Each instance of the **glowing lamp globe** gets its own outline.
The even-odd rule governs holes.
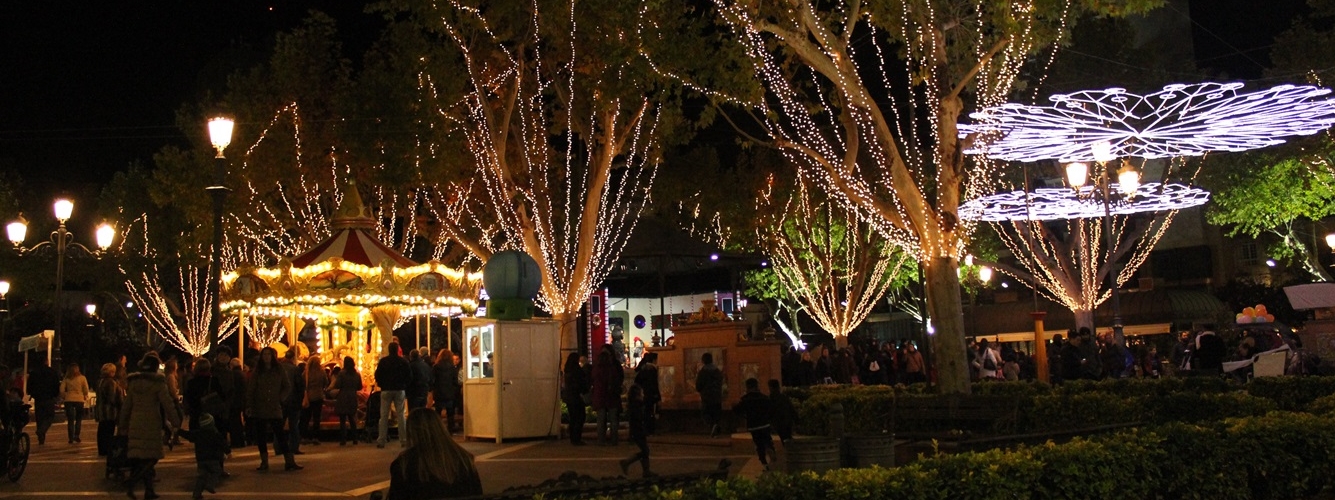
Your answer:
[[[533,299],[538,294],[542,278],[541,273],[535,260],[525,252],[511,250],[495,253],[486,263],[483,268],[483,284],[488,297],[486,315],[489,319],[516,320],[531,318],[533,314]]]

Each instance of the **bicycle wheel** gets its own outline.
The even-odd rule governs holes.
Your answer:
[[[17,482],[25,472],[28,461],[30,450],[30,442],[28,434],[21,432],[11,445],[7,475],[12,482]]]

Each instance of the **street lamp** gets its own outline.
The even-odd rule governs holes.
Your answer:
[[[1106,141],[1101,141],[1091,145],[1091,151],[1095,160],[1103,170],[1095,177],[1095,190],[1102,199],[1104,206],[1104,215],[1103,219],[1105,242],[1111,259],[1115,246],[1111,224],[1111,172],[1107,164],[1117,158],[1112,153],[1111,144]],[[1113,314],[1112,325],[1114,341],[1120,345],[1124,343],[1123,323],[1121,318],[1119,288],[1117,281],[1118,276],[1111,268],[1115,266],[1115,262],[1109,262],[1110,269],[1109,276],[1111,283],[1111,297]],[[1140,173],[1128,162],[1124,161],[1117,173],[1118,190],[1122,196],[1129,198],[1134,195],[1140,184]],[[1067,183],[1078,192],[1088,181],[1088,166],[1082,163],[1073,163],[1066,165]]]
[[[223,209],[224,197],[227,190],[224,184],[225,178],[226,161],[224,151],[231,141],[234,124],[233,120],[223,117],[216,117],[208,120],[208,130],[211,143],[216,151],[215,160],[214,183],[206,188],[212,197],[213,220],[213,236],[211,248],[210,277],[208,288],[212,302],[209,323],[209,340],[210,351],[217,349],[221,321],[220,300],[221,260],[221,249],[223,233]]]
[[[7,295],[10,289],[10,283],[6,280],[0,280],[0,313],[4,316],[0,318],[0,352],[3,352],[4,346],[7,341],[5,334],[5,328],[9,313]]]
[[[53,210],[58,222],[58,228],[50,234],[50,240],[41,242],[31,247],[23,247],[27,232],[27,221],[20,215],[19,219],[7,225],[7,235],[20,255],[35,251],[47,245],[53,245],[57,252],[57,261],[54,303],[56,309],[54,335],[52,342],[52,357],[59,360],[62,316],[61,295],[63,288],[63,270],[66,251],[68,247],[75,247],[94,257],[98,257],[112,244],[115,234],[114,228],[106,223],[101,224],[95,232],[98,250],[90,250],[87,246],[72,241],[72,234],[68,231],[66,223],[73,213],[74,203],[67,199],[57,199],[53,205]]]

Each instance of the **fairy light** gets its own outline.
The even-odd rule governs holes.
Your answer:
[[[978,198],[960,205],[959,216],[963,219],[991,222],[1032,219],[1038,221],[1104,217],[1105,209],[1102,199],[1091,195],[1097,188],[1086,186],[1078,190],[1067,188],[1038,188],[1028,193],[1024,191],[1014,191]],[[1118,199],[1109,205],[1109,212],[1114,215],[1128,215],[1140,213],[1182,209],[1205,204],[1210,194],[1202,189],[1179,184],[1146,183],[1138,185],[1134,195],[1125,199]],[[1109,190],[1121,193],[1121,185],[1113,183]]]
[[[1335,100],[1328,97],[1332,90],[1314,86],[1283,85],[1251,92],[1243,92],[1244,83],[1208,83],[1168,85],[1158,92],[1140,95],[1116,88],[1053,95],[1051,106],[1034,106],[1012,103],[989,107],[970,115],[977,123],[960,127],[960,134],[977,134],[982,140],[964,153],[982,155],[997,160],[1030,161],[1053,158],[1063,162],[1093,160],[1091,146],[1101,140],[1110,143],[1113,157],[1163,158],[1201,155],[1210,151],[1242,151],[1280,144],[1285,137],[1310,135],[1335,126]]]
[[[774,200],[763,194],[759,200],[763,214],[769,212],[757,226],[757,238],[772,261],[772,268],[782,287],[792,294],[817,324],[837,338],[845,337],[863,321],[893,284],[897,275],[908,261],[908,253],[898,251],[854,211],[837,204],[815,203],[805,183],[799,180],[795,193],[786,201]]]

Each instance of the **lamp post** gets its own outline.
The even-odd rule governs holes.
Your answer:
[[[1111,181],[1108,163],[1116,158],[1111,152],[1111,144],[1102,140],[1091,147],[1094,158],[1102,169],[1095,179],[1095,189],[1102,198],[1104,209],[1103,221],[1105,241],[1110,259],[1115,255],[1115,244],[1111,222]],[[1115,262],[1109,262],[1109,276],[1111,284],[1111,304],[1113,312],[1112,325],[1114,340],[1118,345],[1124,345],[1124,327],[1120,312],[1120,299]],[[1117,175],[1117,185],[1121,195],[1131,198],[1139,187],[1140,175],[1129,163],[1124,163]],[[1080,190],[1088,180],[1088,166],[1079,162],[1066,165],[1067,181],[1073,189]]]
[[[0,314],[4,314],[0,319],[0,353],[8,352],[5,348],[7,341],[5,329],[9,314],[8,302],[7,295],[10,289],[10,283],[6,280],[0,280]]]
[[[53,205],[53,210],[59,226],[50,235],[49,241],[40,242],[31,247],[23,247],[27,232],[27,221],[20,215],[18,220],[7,225],[7,235],[17,251],[21,254],[26,254],[48,245],[54,246],[57,253],[57,260],[54,303],[56,308],[54,334],[51,347],[53,359],[59,359],[62,317],[61,296],[63,289],[64,262],[67,249],[72,246],[96,257],[112,245],[115,235],[115,229],[107,223],[100,224],[95,233],[98,250],[94,251],[83,245],[72,241],[72,235],[66,227],[66,223],[73,213],[73,202],[67,199],[57,199]]]
[[[208,291],[211,297],[211,310],[209,322],[209,348],[212,352],[217,348],[221,321],[220,314],[221,249],[223,233],[223,209],[224,197],[227,190],[224,184],[225,178],[226,162],[224,151],[230,142],[235,123],[230,119],[222,117],[216,117],[209,120],[208,129],[211,142],[216,151],[215,160],[214,183],[206,188],[212,199],[213,221],[213,236],[211,248],[210,276],[208,286]]]

